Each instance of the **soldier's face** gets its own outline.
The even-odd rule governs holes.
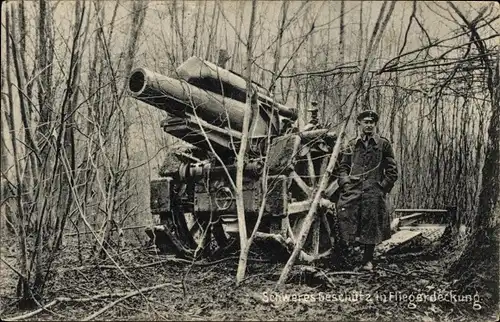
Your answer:
[[[372,119],[374,118],[366,117],[359,121],[359,125],[362,133],[366,135],[371,135],[374,133],[376,122]]]

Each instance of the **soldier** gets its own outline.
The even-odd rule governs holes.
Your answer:
[[[379,117],[375,111],[363,111],[358,115],[356,123],[358,127],[358,137],[350,141],[346,150],[343,154],[339,167],[339,175],[340,197],[337,204],[339,225],[342,242],[346,246],[354,242],[364,245],[364,251],[362,269],[373,270],[373,254],[375,245],[386,239],[390,238],[390,221],[385,200],[386,194],[390,192],[398,176],[398,172],[391,144],[387,139],[378,135],[375,130]]]
[[[319,122],[318,110],[317,105],[318,105],[317,101],[312,101],[311,103],[312,107],[307,110],[307,111],[311,113],[311,115],[310,119],[308,123],[304,128],[304,131],[311,130],[318,128]]]

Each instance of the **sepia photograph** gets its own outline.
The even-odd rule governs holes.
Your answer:
[[[312,321],[499,321],[500,259],[500,1],[213,0],[7,0],[1,5],[0,321],[230,321],[253,320]]]

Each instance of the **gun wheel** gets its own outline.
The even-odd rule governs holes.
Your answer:
[[[293,171],[289,174],[289,189],[291,196],[289,201],[288,214],[285,220],[285,224],[287,227],[287,236],[291,238],[294,244],[296,243],[304,226],[304,221],[316,192],[316,188],[326,168],[330,154],[310,148],[301,154],[299,150]],[[319,205],[302,250],[305,258],[310,261],[320,259],[326,257],[332,252],[337,234],[335,210],[331,208],[332,204],[327,199],[323,199],[323,205]],[[329,209],[325,204],[330,205]],[[333,187],[334,183],[329,185]]]
[[[220,221],[209,218],[201,217],[197,218],[190,213],[185,213],[180,210],[175,212],[164,212],[160,214],[161,224],[154,227],[154,229],[146,231],[150,238],[157,246],[161,252],[169,253],[173,253],[182,258],[196,258],[202,256],[210,256],[215,254],[227,247],[230,243],[230,239],[225,232]]]

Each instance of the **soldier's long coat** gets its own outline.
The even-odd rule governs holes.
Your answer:
[[[375,134],[366,141],[359,137],[350,141],[342,157],[339,167],[339,184],[341,191],[337,205],[340,233],[345,242],[352,242],[357,236],[362,244],[377,244],[390,237],[390,220],[386,205],[385,196],[392,188],[398,177],[398,172],[393,150],[388,140]]]

